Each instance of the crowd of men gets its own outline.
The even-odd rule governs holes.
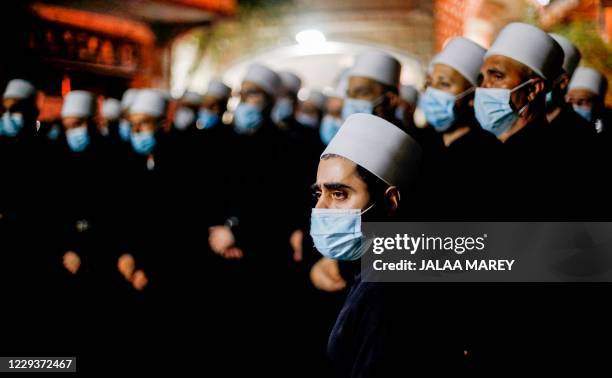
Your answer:
[[[389,295],[372,294],[372,288],[359,280],[357,250],[331,243],[325,236],[336,223],[323,227],[312,208],[344,208],[357,192],[340,173],[355,170],[355,183],[365,185],[370,200],[358,206],[365,220],[605,220],[610,209],[607,174],[612,127],[605,104],[607,81],[601,73],[580,64],[581,54],[570,40],[526,24],[511,23],[501,31],[489,50],[463,37],[452,38],[428,65],[424,90],[400,84],[401,63],[394,57],[377,49],[357,55],[338,92],[327,96],[315,89],[303,88],[299,76],[254,63],[247,71],[237,92],[214,79],[203,94],[188,91],[177,101],[160,89],[129,88],[120,100],[77,89],[65,94],[59,122],[39,122],[35,86],[25,79],[12,79],[5,87],[0,125],[0,218],[1,282],[13,309],[5,315],[22,328],[9,331],[12,349],[78,353],[93,362],[102,342],[113,342],[116,355],[126,359],[110,364],[138,369],[177,368],[170,363],[151,360],[167,353],[184,356],[186,367],[200,361],[235,371],[279,372],[288,366],[299,373],[320,375],[339,370],[343,376],[383,376],[402,352],[386,348],[400,337],[389,329],[403,309],[394,308],[390,321]],[[595,311],[578,290],[524,287],[474,287],[395,286],[395,298],[405,296],[418,313],[411,322],[418,322],[429,330],[400,335],[419,364],[429,362],[440,367],[495,364],[510,347],[493,350],[486,329],[502,319],[521,319],[523,315],[550,322],[533,308],[569,306],[551,322],[559,325],[579,311]],[[451,317],[470,325],[458,333],[433,331]],[[490,300],[487,305],[465,292],[501,295],[508,301]],[[227,109],[231,95],[240,96],[236,108]],[[546,344],[528,338],[529,350]],[[337,163],[338,156],[354,165]]]

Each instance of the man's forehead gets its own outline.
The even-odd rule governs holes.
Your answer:
[[[521,71],[522,65],[518,62],[511,58],[501,55],[493,55],[486,58],[481,68],[481,72],[484,73],[489,69],[495,69],[506,72],[514,71],[518,72]]]
[[[329,158],[320,160],[317,175],[317,184],[323,184],[332,182],[337,183],[342,183],[351,179],[354,178],[357,172],[357,165],[353,162],[347,159],[340,157],[331,157]]]

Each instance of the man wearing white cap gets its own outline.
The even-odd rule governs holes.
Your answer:
[[[606,77],[596,70],[592,68],[584,67],[579,67],[574,73],[568,87],[567,100],[578,114],[587,121],[595,125],[596,132],[601,133],[605,127],[605,106],[604,102],[608,84]]]
[[[316,248],[324,257],[313,268],[311,275],[316,286],[329,291],[345,287],[346,283],[338,271],[337,261],[356,266],[365,251],[362,244],[361,222],[368,221],[388,222],[399,219],[416,178],[421,156],[421,149],[414,139],[394,125],[378,117],[367,114],[355,114],[348,118],[321,156],[313,189],[317,202],[312,211],[310,232]],[[409,294],[404,291],[404,286],[383,285],[363,282],[358,269],[353,268],[357,276],[345,278],[354,282],[330,336],[327,351],[332,362],[340,376],[381,377],[401,375],[393,361],[404,352],[403,362],[408,359],[410,366],[421,363],[421,353],[414,355],[412,345],[418,346],[421,333],[411,326],[411,337],[396,320],[410,318],[405,301],[398,299]],[[395,343],[404,338],[401,346]]]
[[[186,206],[181,201],[184,196],[180,196],[175,193],[182,185],[177,176],[181,167],[176,160],[178,153],[166,138],[161,137],[162,130],[167,126],[167,115],[168,99],[162,91],[155,89],[139,89],[129,109],[128,119],[131,125],[130,142],[131,148],[126,160],[124,175],[122,179],[122,191],[126,193],[122,201],[125,215],[116,221],[126,237],[119,249],[126,253],[119,257],[117,265],[122,276],[137,290],[142,290],[149,286],[149,279],[154,287],[164,278],[169,285],[174,281],[168,274],[175,268],[169,266],[171,260],[161,260],[169,250],[176,256],[181,256],[178,243],[172,244],[174,226],[182,219],[175,213]],[[177,270],[176,274],[183,273]]]
[[[124,93],[121,100],[121,118],[118,127],[118,131],[120,139],[124,142],[129,142],[130,138],[131,128],[128,118],[129,113],[129,109],[133,102],[139,90],[135,88],[128,88]]]
[[[359,113],[373,114],[383,118],[399,126],[399,122],[395,117],[395,110],[398,104],[398,90],[401,65],[397,59],[384,52],[373,50],[359,54],[355,59],[355,63],[348,73],[348,87],[343,107],[343,118],[345,119],[352,114]]]
[[[417,106],[419,97],[419,93],[417,89],[412,85],[401,85],[399,90],[400,100],[395,113],[395,117],[402,122],[404,129],[410,129],[415,127],[413,117],[414,119],[414,112]]]
[[[564,55],[562,49],[556,41],[545,32],[534,26],[521,23],[511,23],[502,29],[491,47],[485,55],[481,70],[482,82],[475,92],[474,106],[476,118],[482,128],[494,134],[504,144],[500,151],[503,155],[496,164],[496,171],[500,173],[500,181],[492,194],[499,199],[504,198],[499,205],[510,213],[532,213],[540,211],[544,213],[555,209],[544,210],[553,203],[544,202],[546,189],[553,181],[551,166],[556,163],[549,141],[549,129],[546,118],[545,98],[551,84],[561,73]],[[542,188],[536,192],[528,192],[524,189],[528,182],[530,186]],[[537,206],[530,206],[529,201],[541,197],[541,201],[537,201]]]
[[[227,109],[227,104],[231,94],[231,88],[226,85],[220,80],[210,80],[207,90],[203,97],[203,101],[198,112],[197,128],[201,130],[210,130],[222,125],[222,118]]]
[[[49,195],[56,198],[58,207],[53,212],[57,218],[53,227],[57,227],[54,240],[64,255],[63,264],[72,280],[79,281],[78,285],[83,285],[83,275],[91,276],[98,270],[96,256],[101,256],[102,240],[109,238],[106,231],[107,209],[105,199],[110,192],[107,165],[109,161],[109,151],[97,133],[95,124],[96,108],[94,93],[82,90],[73,90],[65,96],[61,111],[62,122],[65,137],[55,163],[54,179],[55,183]]]
[[[29,82],[22,79],[13,79],[7,85],[3,94],[2,102],[4,111],[0,120],[0,138],[13,138],[18,136],[21,132],[31,135],[36,131],[36,119],[39,113],[36,104],[36,88]]]
[[[83,152],[89,146],[95,126],[94,122],[95,112],[95,98],[91,92],[77,90],[68,93],[65,97],[61,112],[62,122],[68,147],[75,153]]]
[[[213,252],[229,259],[246,258],[245,263],[256,269],[265,271],[277,269],[280,275],[288,265],[284,265],[288,256],[290,233],[298,229],[295,208],[298,204],[294,200],[298,181],[299,163],[296,157],[296,150],[285,132],[276,127],[270,118],[270,114],[276,95],[281,93],[281,79],[277,73],[262,65],[256,64],[250,67],[242,81],[240,94],[241,100],[234,112],[234,125],[237,135],[224,153],[227,160],[231,160],[231,166],[225,170],[233,182],[239,181],[231,187],[237,193],[229,194],[230,202],[225,212],[225,225],[210,227],[209,243]],[[270,184],[281,179],[285,190],[279,191],[270,190]],[[271,222],[261,222],[263,214],[275,214]]]
[[[25,241],[32,240],[31,234],[22,236],[21,232],[29,229],[23,225],[24,218],[23,214],[32,204],[37,197],[39,188],[47,183],[38,172],[45,174],[46,170],[42,166],[49,160],[41,157],[41,152],[36,143],[37,119],[39,112],[36,105],[36,90],[33,84],[23,79],[13,79],[7,84],[2,97],[2,116],[0,120],[0,165],[0,177],[3,183],[0,187],[0,236],[0,250],[4,251],[0,269],[0,286],[7,292],[21,286],[15,283],[27,281],[27,274],[31,274],[32,261],[28,258],[35,249],[25,245]]]
[[[100,113],[101,117],[98,126],[99,133],[113,142],[119,141],[119,135],[118,126],[122,115],[121,102],[114,98],[107,98],[103,101]]]
[[[293,126],[294,116],[298,101],[297,96],[302,86],[302,80],[295,73],[287,71],[280,71],[278,74],[281,80],[282,85],[281,90],[276,100],[271,116],[274,123],[282,129],[286,129]]]
[[[431,198],[423,212],[429,215],[433,214],[449,216],[457,214],[469,215],[477,211],[476,205],[483,200],[483,194],[479,190],[482,183],[487,181],[487,173],[493,168],[488,165],[490,161],[495,160],[493,154],[499,143],[495,136],[481,129],[474,116],[473,105],[474,91],[478,84],[478,79],[486,50],[471,40],[461,37],[456,37],[447,42],[443,50],[434,57],[431,63],[430,83],[419,99],[419,106],[426,118],[428,127],[420,129],[412,129],[411,133],[419,142],[424,149],[428,163],[423,187],[426,191],[424,195]],[[448,188],[448,182],[453,182],[452,188]]]

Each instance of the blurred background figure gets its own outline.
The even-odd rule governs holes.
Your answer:
[[[607,80],[601,73],[594,69],[585,67],[579,67],[574,73],[568,87],[567,100],[572,106],[575,112],[577,113],[594,127],[597,134],[601,133],[605,131],[609,116],[604,104],[604,100],[608,84]]]
[[[402,122],[403,127],[407,130],[415,127],[414,120],[414,113],[418,104],[419,94],[418,90],[412,85],[401,85],[399,91],[400,99],[399,104],[396,109],[395,117]]]

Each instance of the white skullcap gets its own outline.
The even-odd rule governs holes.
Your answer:
[[[388,86],[398,87],[401,68],[400,62],[392,56],[386,53],[379,51],[368,51],[358,55],[353,66],[350,70],[348,77],[365,77],[371,79]]]
[[[13,79],[8,83],[3,95],[4,99],[12,98],[13,99],[26,99],[31,97],[35,94],[36,90],[34,86],[29,82],[25,80],[21,79]]]
[[[134,88],[130,88],[125,91],[122,97],[121,102],[121,106],[123,111],[127,111],[133,102],[139,90]]]
[[[76,90],[70,92],[65,96],[61,112],[61,118],[72,117],[89,118],[95,115],[95,100],[94,96],[91,92],[80,90]]]
[[[581,53],[577,48],[571,41],[564,37],[560,35],[552,33],[548,33],[561,47],[564,53],[564,60],[562,66],[566,73],[568,73],[570,77],[572,76],[581,59]]]
[[[156,89],[142,89],[144,90],[139,90],[129,110],[130,114],[146,114],[155,117],[160,117],[164,115],[166,111],[167,102],[165,97],[161,91]]]
[[[103,117],[108,120],[114,121],[120,118],[121,114],[121,103],[119,100],[112,98],[108,98],[103,101],[101,112]]]
[[[405,101],[411,104],[417,104],[418,100],[419,94],[418,90],[413,86],[411,85],[401,85],[399,90],[400,98]]]
[[[302,82],[299,76],[291,72],[287,71],[282,71],[277,74],[280,76],[283,87],[288,91],[297,94],[302,86]]]
[[[502,29],[491,47],[485,55],[485,59],[491,56],[498,55],[504,56],[515,60],[531,69],[544,79],[552,81],[560,75],[563,62],[563,50],[556,41],[545,32],[534,26],[523,23],[510,23]]]
[[[348,117],[329,144],[321,156],[332,154],[338,155],[350,160],[367,170],[385,182],[390,185],[400,185],[409,183],[416,173],[421,159],[422,149],[414,139],[394,125],[379,117],[363,113],[358,113]]]
[[[186,91],[182,97],[182,101],[188,105],[197,106],[201,105],[203,99],[202,95],[196,92],[192,91]]]
[[[443,50],[434,57],[431,63],[432,67],[436,64],[444,64],[451,67],[459,73],[475,87],[478,83],[478,78],[486,51],[483,47],[472,41],[466,38],[460,37],[455,37],[448,41]]]
[[[250,81],[256,84],[262,88],[265,92],[272,96],[276,96],[279,92],[282,85],[281,80],[278,74],[272,70],[267,67],[260,64],[252,64],[249,68],[243,80],[244,81]]]
[[[222,82],[218,80],[211,80],[209,83],[206,94],[204,95],[214,97],[220,99],[225,99],[230,97],[231,93],[231,88]]]
[[[575,71],[569,83],[568,90],[577,89],[586,89],[596,94],[601,97],[605,96],[607,88],[607,80],[601,73],[594,69],[585,67],[578,67]]]
[[[307,98],[303,101],[313,103],[318,109],[323,110],[325,107],[326,102],[327,98],[323,92],[322,91],[314,90],[309,90]]]

